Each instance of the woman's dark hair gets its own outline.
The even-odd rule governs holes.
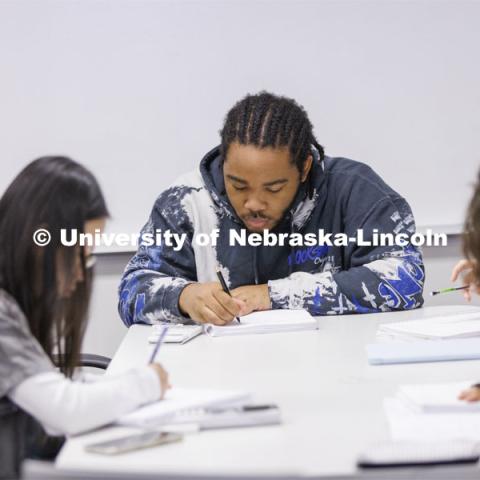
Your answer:
[[[316,147],[322,160],[324,156],[324,149],[315,138],[312,125],[304,108],[291,99],[266,92],[261,92],[255,95],[248,95],[241,100],[228,112],[221,133],[221,150],[223,159],[226,158],[230,144],[236,142],[245,145],[253,145],[261,148],[270,147],[277,148],[288,147],[291,155],[291,160],[301,172],[304,164],[311,150],[311,144]]]
[[[467,210],[467,214],[464,226],[463,243],[463,249],[465,257],[473,262],[474,267],[473,270],[474,275],[478,283],[480,283],[480,172],[479,172],[473,194]]]
[[[58,355],[61,370],[67,375],[71,376],[78,360],[85,327],[91,288],[91,272],[85,268],[84,249],[76,246],[66,247],[61,244],[60,229],[76,229],[79,234],[83,232],[86,221],[109,216],[102,192],[95,178],[86,168],[69,158],[58,156],[49,156],[37,159],[24,168],[7,189],[0,200],[0,287],[10,294],[18,303],[27,319],[32,333],[52,359],[54,353]],[[74,280],[78,266],[78,255],[80,255],[84,281],[79,283],[70,297],[66,298],[59,289],[60,276],[68,285]],[[52,235],[48,246],[40,247],[33,242],[33,233],[40,228],[45,228]]]

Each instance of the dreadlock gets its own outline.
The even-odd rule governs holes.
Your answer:
[[[278,96],[264,91],[254,95],[248,95],[234,105],[227,115],[221,133],[221,148],[222,158],[225,159],[231,143],[237,142],[243,145],[254,145],[261,148],[270,147],[276,148],[288,147],[291,156],[291,160],[302,173],[304,163],[311,151],[311,145],[315,146],[320,155],[320,160],[324,159],[324,149],[314,137],[312,125],[303,107],[297,104],[295,100],[286,97]]]

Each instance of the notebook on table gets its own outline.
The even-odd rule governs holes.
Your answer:
[[[241,405],[218,407],[210,407],[185,411],[175,414],[165,429],[173,431],[177,430],[177,427],[190,426],[195,430],[202,430],[259,426],[276,425],[281,423],[281,414],[278,405],[274,404],[249,404]],[[185,431],[182,427],[179,431]]]
[[[240,317],[240,324],[236,320],[225,326],[218,326],[211,324],[205,324],[204,329],[206,334],[214,337],[221,336],[229,336],[247,334],[261,334],[307,330],[314,330],[318,328],[318,321],[305,310],[297,310],[280,309],[276,310],[271,310],[254,312],[244,316]]]
[[[198,325],[186,325],[180,324],[178,325],[170,325],[163,341],[166,343],[175,343],[184,344],[194,338],[203,333],[203,327]],[[164,325],[161,324],[157,325],[152,325],[152,332],[148,339],[148,343],[156,343],[162,331],[163,331]]]
[[[480,402],[469,402],[458,399],[459,394],[464,390],[468,388],[475,382],[471,381],[461,382],[435,384],[428,384],[406,385],[400,386],[397,393],[397,398],[414,411],[424,413],[459,413],[480,412]]]
[[[251,397],[249,393],[240,391],[182,388],[173,387],[172,389],[168,390],[163,400],[144,406],[132,412],[121,417],[117,422],[118,424],[145,428],[151,428],[169,423],[177,414],[197,409],[207,408],[232,406],[246,403],[250,401]]]
[[[378,331],[382,333],[393,335],[409,336],[418,338],[429,339],[447,339],[480,336],[480,312],[471,313],[445,316],[432,317],[427,319],[389,323],[380,325]]]
[[[465,339],[460,339],[436,341],[428,340],[409,342],[398,342],[380,343],[367,345],[366,349],[369,363],[372,365],[378,365],[410,363],[450,361],[471,360],[480,359],[480,338],[467,338]]]

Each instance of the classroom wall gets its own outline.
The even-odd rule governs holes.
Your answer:
[[[71,1],[47,0],[0,0],[0,157],[1,161],[0,192],[5,188],[23,165],[41,154],[66,153],[93,169],[104,190],[112,216],[108,227],[113,232],[134,233],[141,227],[157,194],[183,173],[194,167],[201,157],[219,142],[218,133],[227,110],[246,93],[265,89],[292,97],[305,106],[320,142],[329,154],[365,161],[409,201],[419,227],[449,227],[458,232],[479,162],[478,148],[480,63],[478,59],[480,2],[465,0],[241,0],[93,0]]]
[[[112,356],[126,332],[126,328],[121,321],[117,313],[117,289],[122,272],[131,254],[111,254],[100,256],[96,268],[97,274],[93,294],[89,326],[86,334],[83,352],[95,353]],[[462,296],[456,292],[434,297],[430,297],[427,293],[433,290],[449,286],[450,271],[461,256],[461,245],[459,236],[449,236],[448,247],[424,247],[424,258],[426,267],[425,300],[425,306],[464,303]],[[475,299],[473,303],[480,306],[480,299]]]

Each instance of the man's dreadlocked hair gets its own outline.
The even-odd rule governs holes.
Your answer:
[[[302,173],[303,165],[311,151],[311,144],[316,147],[320,155],[320,160],[324,159],[324,149],[317,141],[313,133],[313,128],[305,110],[292,99],[275,95],[264,91],[254,95],[248,95],[237,103],[227,114],[224,125],[221,131],[221,148],[222,158],[225,159],[231,143],[237,142],[243,145],[253,145],[261,148],[270,147],[277,148],[288,147],[293,162]]]

